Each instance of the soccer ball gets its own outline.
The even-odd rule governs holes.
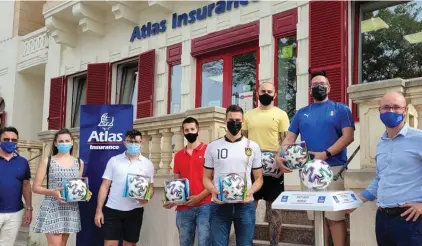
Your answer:
[[[87,185],[84,181],[79,179],[77,180],[70,180],[67,185],[67,200],[71,202],[83,201],[85,199],[88,190]]]
[[[185,184],[183,181],[177,180],[173,180],[175,181],[169,181],[166,186],[166,196],[167,200],[172,202],[181,201],[185,200]]]
[[[315,159],[303,165],[305,166],[300,170],[300,177],[304,185],[310,189],[321,190],[327,188],[333,179],[333,173],[329,165],[324,161]]]
[[[149,182],[145,177],[134,175],[128,175],[128,196],[132,198],[144,199],[146,195],[149,186]]]
[[[284,151],[282,148],[282,157],[287,161],[283,164],[290,169],[294,170],[295,169],[299,169],[303,167],[303,166],[307,161],[308,154],[306,149],[299,145],[291,145]]]
[[[244,178],[237,174],[233,173],[230,173],[225,178],[224,176],[222,185],[223,187],[223,193],[225,200],[237,201],[242,200],[243,200],[244,190],[245,183]]]
[[[279,172],[279,170],[275,160],[275,155],[273,152],[269,152],[265,151],[267,152],[262,152],[261,155],[262,165],[263,175],[268,176],[274,176],[278,174]]]

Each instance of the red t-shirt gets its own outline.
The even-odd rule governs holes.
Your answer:
[[[187,152],[186,147],[178,152],[175,156],[174,161],[174,174],[179,174],[180,178],[186,178],[189,180],[190,196],[198,195],[205,189],[203,183],[203,165],[205,156],[205,152],[207,145],[201,142],[199,146],[192,151],[192,156]],[[205,204],[210,203],[211,199],[211,194],[197,204],[194,206],[199,206]],[[192,208],[191,206],[179,205],[176,210],[184,210]]]

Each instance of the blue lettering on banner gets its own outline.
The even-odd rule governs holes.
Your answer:
[[[195,23],[197,21],[204,20],[209,17],[212,17],[213,13],[219,15],[228,11],[239,8],[239,6],[247,6],[249,2],[248,0],[228,0],[224,1],[220,1],[206,5],[201,8],[195,9],[188,12],[179,14],[175,13],[172,14],[171,23],[172,29],[174,29],[191,24]],[[162,20],[154,23],[149,22],[141,26],[134,26],[130,39],[130,43],[137,39],[141,40],[151,36],[154,36],[160,33],[164,33],[167,29],[166,20]],[[253,0],[250,2],[258,2],[258,0]]]
[[[316,202],[320,203],[324,203],[325,202],[325,198],[327,197],[323,196],[319,196],[318,199],[318,201]]]
[[[108,161],[113,156],[123,153],[125,149],[123,142],[125,137],[125,133],[133,127],[133,105],[126,104],[124,105],[81,105],[80,130],[80,142],[79,151],[80,157],[85,163],[83,176],[88,177],[90,189],[93,194],[89,203],[79,203],[81,223],[83,229],[77,235],[77,246],[94,246],[103,245],[104,240],[101,231],[94,223],[98,192],[102,181],[102,176]]]
[[[351,196],[356,202],[357,199],[355,195],[353,194],[351,194]]]
[[[288,196],[282,196],[281,201],[282,202],[287,202],[288,198]]]
[[[337,197],[335,196],[333,196],[333,200],[334,199],[336,203],[339,203],[339,201]]]

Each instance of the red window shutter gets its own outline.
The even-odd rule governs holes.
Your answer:
[[[326,70],[326,75],[330,82],[331,92],[330,90],[329,98],[334,101],[346,103],[346,88],[348,84],[347,61],[347,9],[348,1],[310,1],[309,36],[309,58],[310,72]],[[313,100],[310,96],[309,103]]]
[[[110,67],[109,63],[97,63],[95,64],[88,64],[87,69],[87,95],[86,104],[108,104],[110,97],[110,92],[111,86],[110,88],[109,67]]]
[[[152,50],[139,55],[138,80],[138,89],[137,112],[137,118],[153,117],[154,84],[155,70],[155,50]]]
[[[64,127],[65,119],[66,97],[66,87],[65,78],[64,76],[58,77],[51,79],[50,90],[49,116],[48,117],[48,130],[58,130]]]

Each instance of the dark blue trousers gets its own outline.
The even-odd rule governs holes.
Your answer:
[[[390,215],[384,212],[378,210],[376,216],[376,237],[378,246],[422,246],[422,214],[416,222],[410,221],[406,221],[405,218],[398,215]]]

